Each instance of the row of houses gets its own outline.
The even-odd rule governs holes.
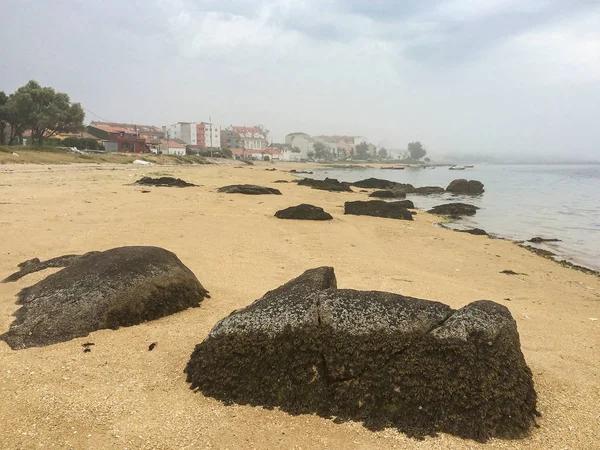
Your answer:
[[[161,127],[146,125],[92,121],[85,131],[77,136],[96,139],[101,142],[106,152],[149,153],[177,155],[194,154],[204,154],[211,150],[230,149],[235,159],[264,159],[286,161],[298,161],[310,159],[330,159],[345,160],[355,155],[357,145],[364,143],[368,146],[369,154],[376,156],[378,147],[369,143],[367,138],[360,136],[313,136],[302,132],[290,133],[285,138],[285,142],[280,144],[269,143],[269,132],[260,126],[231,126],[224,128],[218,125],[206,122],[181,122]]]
[[[336,135],[328,136],[324,135],[316,136],[312,136],[303,132],[296,132],[286,135],[285,140],[285,147],[290,153],[290,160],[302,160],[316,158],[343,160],[351,158],[355,155],[357,146],[364,143],[367,147],[367,151],[370,156],[375,157],[380,147],[369,142],[368,138],[361,136],[342,136]],[[320,150],[324,155],[319,155]]]

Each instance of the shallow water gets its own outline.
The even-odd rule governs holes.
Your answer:
[[[441,186],[445,188],[453,179],[462,178],[479,180],[485,184],[485,194],[475,197],[455,196],[448,194],[437,196],[408,195],[418,209],[428,209],[434,205],[456,201],[471,203],[481,208],[474,217],[466,218],[456,223],[458,227],[478,227],[498,236],[515,240],[527,240],[535,236],[561,239],[562,242],[545,244],[541,247],[553,251],[571,261],[595,269],[600,269],[600,165],[480,165],[461,171],[452,171],[445,167],[423,169],[387,170],[375,168],[327,169],[317,170],[312,177],[321,179],[328,177],[350,182],[372,177],[421,186]]]

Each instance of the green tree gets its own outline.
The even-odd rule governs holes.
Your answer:
[[[292,148],[292,153],[301,153],[301,151],[299,147],[296,146]]]
[[[431,160],[429,157],[425,157],[427,158],[424,158],[424,161],[429,163]]]
[[[310,159],[313,159],[315,157],[315,153],[314,151],[310,151],[307,153],[307,157]]]
[[[379,158],[383,160],[387,159],[388,155],[388,151],[384,148],[383,147],[379,149],[378,154]]]
[[[83,127],[84,111],[79,103],[71,103],[69,97],[66,93],[56,92],[52,87],[43,87],[33,80],[20,88],[10,96],[6,104],[10,119],[11,128],[16,128],[11,134],[11,140],[14,140],[16,134],[22,134],[25,129],[31,130],[32,139],[37,145],[42,146],[45,138],[61,133],[80,131]]]
[[[368,144],[366,142],[362,142],[356,146],[356,151],[355,153],[356,159],[362,160],[366,160],[370,157],[369,148]]]
[[[408,151],[412,160],[419,160],[425,156],[427,152],[419,141],[415,141],[417,142],[412,142],[408,144]]]
[[[315,154],[317,159],[326,159],[327,155],[327,150],[325,145],[321,142],[315,142],[313,146],[314,152]]]
[[[231,150],[232,149],[227,148],[223,148],[222,150],[222,154],[227,158],[231,159],[233,158],[233,154]]]
[[[8,96],[6,95],[4,91],[0,91],[0,145],[4,145],[6,142],[6,131],[9,124],[8,119],[8,115],[5,106],[8,100]]]

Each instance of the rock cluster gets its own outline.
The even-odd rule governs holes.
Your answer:
[[[344,209],[344,214],[355,215],[364,215],[378,217],[406,220],[413,220],[411,212],[406,208],[414,208],[414,204],[409,200],[390,202],[379,200],[372,200],[370,201],[355,201],[345,202]]]

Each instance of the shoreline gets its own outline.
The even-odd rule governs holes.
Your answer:
[[[365,200],[365,193],[326,192],[295,184],[290,169],[314,170],[315,165],[261,163],[256,165],[136,166],[101,167],[72,165],[50,166],[12,166],[12,171],[0,171],[0,224],[4,238],[0,262],[0,279],[15,271],[20,262],[36,257],[43,259],[127,245],[154,245],[173,251],[212,294],[201,306],[136,326],[94,332],[86,337],[45,347],[14,351],[0,341],[0,421],[5,427],[0,439],[1,448],[36,448],[53,445],[63,448],[337,448],[468,449],[593,448],[600,439],[600,427],[594,420],[600,400],[599,360],[600,316],[600,278],[563,267],[503,239],[487,239],[432,226],[440,218],[420,210],[412,221],[343,215],[344,201]],[[189,390],[183,370],[196,344],[202,341],[217,321],[305,271],[320,266],[334,266],[340,288],[384,291],[443,302],[456,309],[476,300],[487,299],[508,306],[517,324],[523,353],[533,374],[542,418],[530,437],[514,441],[493,439],[484,445],[443,434],[418,442],[395,430],[370,431],[354,421],[340,424],[312,415],[295,415],[256,407],[224,404]],[[26,276],[17,282],[0,284],[0,334],[7,329],[17,308],[15,294],[52,273],[48,270]],[[281,220],[274,217],[276,210],[307,202],[323,208],[334,217],[328,222]],[[198,185],[190,188],[144,188],[130,184],[140,177],[167,174]],[[280,189],[283,194],[258,196],[216,193],[220,186],[248,183]],[[90,353],[83,353],[82,344],[89,341],[96,343]],[[150,353],[147,345],[157,342],[156,348]]]
[[[593,263],[580,258],[572,248],[554,249],[549,249],[547,245],[542,244],[537,246],[529,245],[527,238],[517,238],[504,234],[498,233],[486,226],[486,230],[489,236],[498,239],[502,239],[510,241],[544,258],[549,259],[563,266],[600,276],[600,261]],[[360,167],[339,166],[335,167],[323,167],[315,169],[317,175],[324,176],[329,176],[326,170],[345,169],[373,169],[378,167],[372,166]],[[485,226],[479,223],[475,225],[465,223],[464,218],[451,221],[452,224],[457,224],[460,228],[455,228],[457,229]],[[414,200],[424,197],[430,199],[435,199],[436,195],[426,196],[408,194],[407,198]],[[456,201],[468,203],[469,196],[458,196]],[[456,229],[451,226],[447,226],[443,219],[437,224],[449,229]],[[477,222],[477,214],[476,216],[467,218]],[[384,173],[377,178],[387,179]],[[458,179],[461,176],[457,175]]]

